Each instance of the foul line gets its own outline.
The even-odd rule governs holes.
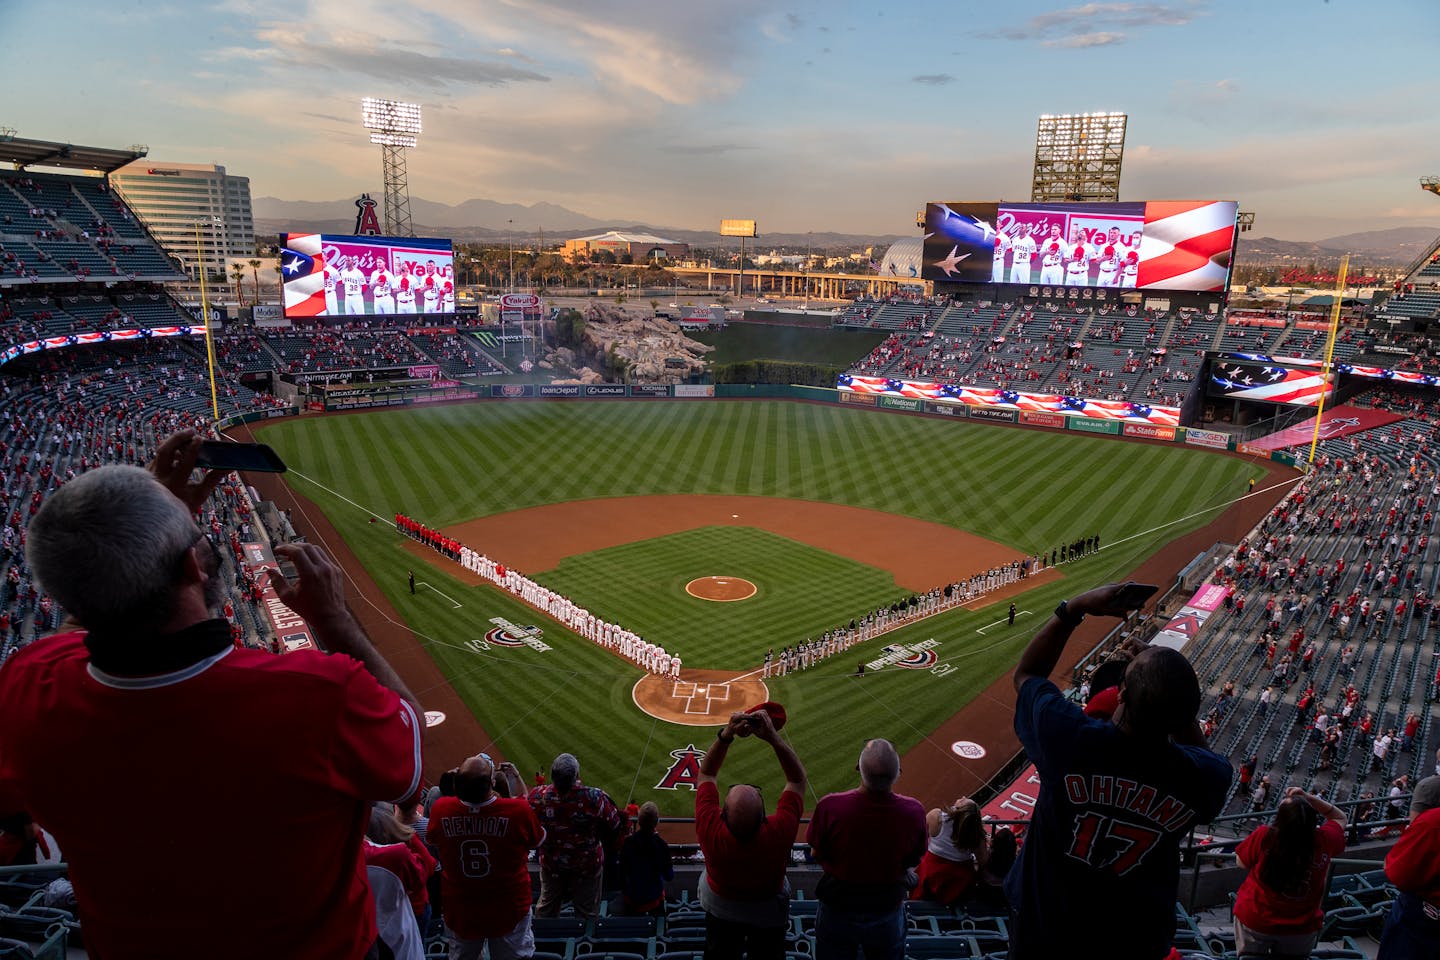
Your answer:
[[[451,597],[428,583],[424,581],[417,581],[416,586],[425,586],[451,602],[454,609],[462,608],[462,604],[456,601]]]
[[[989,624],[982,628],[978,628],[974,631],[979,634],[984,635],[986,630],[996,625],[1011,622],[1008,616]],[[1022,616],[1032,615],[1032,611],[1027,610],[1016,612],[1016,619]]]

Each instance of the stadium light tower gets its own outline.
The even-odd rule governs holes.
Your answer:
[[[1119,187],[1128,116],[1119,112],[1094,112],[1076,114],[1042,115],[1038,122],[1032,184],[1032,202],[1081,202],[1118,201]]]
[[[421,128],[421,108],[419,104],[367,97],[362,100],[363,126],[370,131],[370,142],[382,145],[382,166],[385,192],[384,209],[385,230],[388,235],[405,237],[414,236],[410,213],[406,167],[406,148],[415,147]]]

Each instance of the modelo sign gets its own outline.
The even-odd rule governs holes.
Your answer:
[[[533,294],[503,294],[500,299],[501,310],[534,310],[540,307],[540,298]]]

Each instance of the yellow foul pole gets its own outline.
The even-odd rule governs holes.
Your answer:
[[[201,250],[200,226],[202,222],[198,220],[194,223],[196,242],[196,260],[200,283],[203,328],[205,337],[213,417],[217,422],[220,418],[215,378],[215,357],[210,325],[210,317],[205,276],[205,267]]]
[[[1348,254],[1341,261],[1338,273],[1335,298],[1332,309],[1322,371],[1323,387],[1317,407],[1314,432],[1307,463],[1313,463],[1318,444],[1321,421],[1323,417],[1326,396],[1330,389],[1333,353],[1343,303],[1348,267]]]

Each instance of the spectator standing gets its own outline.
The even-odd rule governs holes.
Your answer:
[[[669,846],[658,833],[659,810],[656,804],[648,801],[638,808],[635,831],[626,838],[621,846],[619,860],[622,883],[622,905],[626,914],[664,913],[666,883],[674,877]]]
[[[96,956],[188,957],[201,942],[208,957],[304,956],[314,958],[361,958],[376,943],[375,907],[364,876],[363,837],[372,799],[406,800],[421,784],[420,706],[348,613],[341,571],[317,544],[282,544],[275,552],[295,565],[296,580],[270,574],[278,597],[306,621],[325,652],[299,651],[280,657],[234,646],[218,605],[218,558],[193,519],[224,474],[222,470],[191,480],[201,439],[184,431],[162,442],[151,470],[113,465],[85,473],[53,493],[28,526],[28,557],[37,577],[80,627],[34,643],[13,655],[0,672],[0,815],[27,811],[56,836],[69,862],[88,948]],[[206,802],[172,806],[162,834],[131,828],[149,818],[153,786],[173,779],[183,769],[188,793]],[[259,808],[273,811],[268,827],[237,844],[234,832],[215,828],[216,820],[238,822]],[[285,877],[285,897],[273,896],[276,876]],[[95,803],[95,784],[105,783],[105,803]],[[84,764],[56,764],[58,757],[85,757]]]
[[[1308,958],[1316,943],[1323,921],[1322,907],[1331,860],[1345,850],[1345,814],[1321,797],[1291,786],[1277,809],[1274,824],[1258,826],[1235,851],[1238,862],[1249,871],[1237,894],[1233,910],[1237,953],[1243,955]]]
[[[963,796],[946,809],[935,808],[929,811],[926,819],[929,838],[926,851],[919,865],[917,883],[909,898],[928,900],[951,906],[968,897],[979,880],[988,858],[984,823],[977,802]]]
[[[546,836],[530,803],[522,797],[499,797],[494,790],[498,771],[489,757],[475,756],[462,761],[454,780],[455,796],[437,798],[430,815],[427,840],[437,849],[442,866],[443,910],[450,960],[481,960],[488,944],[490,960],[513,960],[534,955],[534,940],[531,925],[531,882],[527,863],[529,854]],[[511,767],[505,773],[519,792],[518,777]]]
[[[1385,870],[1387,878],[1399,891],[1385,922],[1376,960],[1431,960],[1440,955],[1440,775],[1425,778],[1417,784],[1411,799],[1409,825],[1386,857]]]
[[[827,795],[818,802],[807,832],[807,842],[824,871],[816,889],[818,905],[815,928],[816,960],[853,960],[863,951],[866,960],[898,960],[903,955],[906,927],[904,903],[909,888],[908,872],[922,860],[929,837],[923,806],[917,800],[893,791],[901,772],[898,753],[887,739],[868,740],[859,757],[860,788]]]
[[[695,811],[697,838],[706,861],[696,892],[706,913],[706,960],[736,960],[744,954],[751,960],[777,960],[785,955],[790,893],[785,873],[798,828],[807,780],[805,770],[793,748],[776,733],[771,715],[763,709],[750,713],[737,713],[721,728],[701,764]],[[721,805],[717,778],[735,737],[753,736],[771,745],[786,781],[773,816],[767,816],[759,787],[740,784],[731,787]]]
[[[612,800],[600,788],[585,786],[579,779],[579,762],[571,753],[561,753],[552,764],[549,784],[531,789],[528,799],[545,831],[545,839],[539,850],[541,887],[540,898],[535,907],[535,916],[556,917],[564,901],[572,902],[577,915],[591,918],[598,914],[602,891],[605,850],[615,844],[621,836],[624,820]]]
[[[1208,750],[1196,720],[1201,691],[1192,666],[1179,652],[1161,646],[1144,649],[1129,663],[1120,686],[1118,707],[1110,722],[1088,719],[1049,679],[1072,632],[1087,615],[1123,617],[1131,611],[1119,603],[1123,584],[1109,584],[1062,603],[1025,650],[1015,671],[1016,731],[1041,779],[1037,804],[1017,866],[1007,878],[1006,890],[1013,912],[1010,960],[1070,955],[1075,930],[1104,928],[1109,955],[1137,960],[1159,960],[1167,955],[1174,932],[1180,842],[1194,824],[1209,822],[1222,808],[1233,773],[1229,762]]]

